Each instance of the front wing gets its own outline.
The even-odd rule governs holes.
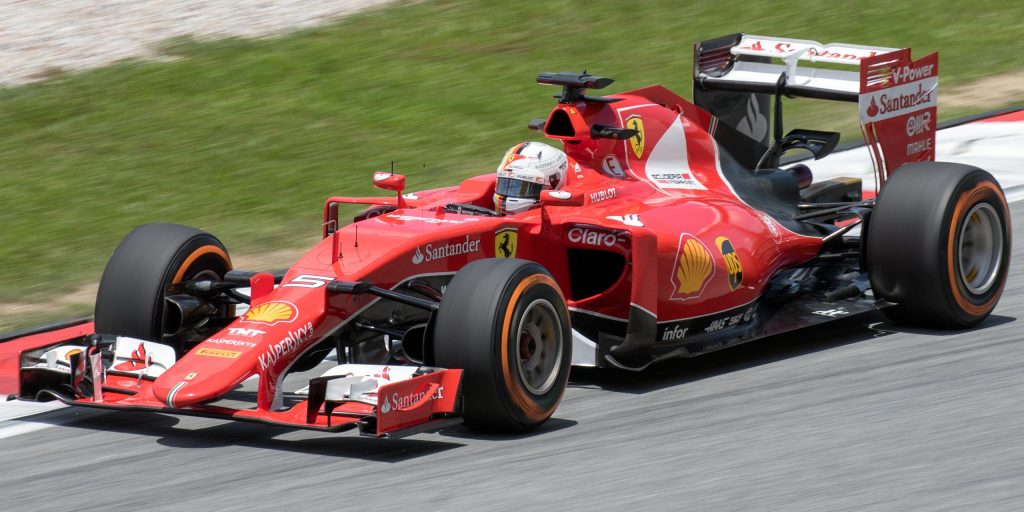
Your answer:
[[[58,400],[68,405],[119,410],[147,411],[261,423],[292,428],[334,432],[357,429],[361,435],[388,438],[396,438],[427,431],[434,431],[460,422],[462,370],[421,367],[406,367],[366,365],[340,365],[309,381],[309,385],[301,390],[284,407],[271,410],[224,404],[218,402],[182,407],[172,407],[156,398],[152,387],[159,370],[159,363],[153,360],[137,361],[138,371],[117,370],[111,356],[92,343],[89,335],[78,335],[41,346],[27,347],[18,354],[18,397],[23,399]],[[132,345],[140,341],[121,338]],[[178,385],[188,386],[187,379]]]

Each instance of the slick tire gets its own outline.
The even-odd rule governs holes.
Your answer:
[[[172,224],[145,224],[135,229],[122,240],[108,262],[100,282],[95,307],[95,328],[98,333],[121,335],[161,342],[163,327],[164,297],[166,287],[204,274],[221,279],[232,267],[229,255],[221,242],[213,236],[195,228]]]
[[[520,259],[486,259],[471,263],[460,270],[447,286],[437,314],[434,341],[434,363],[442,367],[463,369],[463,413],[465,424],[476,430],[502,432],[524,432],[538,427],[550,417],[561,400],[568,381],[572,346],[570,321],[564,297],[551,275],[540,265]]]
[[[883,187],[872,213],[867,231],[866,264],[875,296],[897,304],[882,311],[896,322],[923,327],[965,328],[978,324],[990,314],[1001,296],[1007,277],[1011,252],[1011,231],[1008,205],[1001,187],[988,172],[966,165],[937,162],[905,164],[892,174]]]

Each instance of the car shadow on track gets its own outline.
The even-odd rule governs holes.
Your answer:
[[[992,315],[975,328],[964,330],[919,329],[896,325],[888,321],[881,312],[875,311],[852,317],[765,338],[690,359],[671,360],[656,364],[641,372],[635,372],[610,368],[574,368],[570,377],[569,388],[593,388],[624,393],[641,394],[804,355],[871,340],[897,333],[937,336],[952,336],[967,332],[992,328],[1017,320],[1011,317]]]
[[[475,431],[465,426],[461,425],[444,429],[440,432],[441,436],[472,440],[501,441],[518,441],[541,436],[576,426],[578,422],[567,419],[552,417],[536,429],[528,432],[514,434],[492,433],[484,433]]]
[[[297,430],[269,425],[258,425],[201,418],[186,418],[146,412],[82,410],[77,408],[69,408],[11,421],[44,423],[73,428],[157,438],[157,444],[177,448],[210,448],[241,447],[258,448],[303,454],[360,459],[379,462],[400,462],[457,448],[465,445],[455,442],[417,439],[380,439],[360,437],[352,431],[334,434]]]
[[[942,329],[933,329],[919,328],[901,325],[886,321],[874,326],[878,329],[894,332],[921,335],[954,335],[991,328],[1016,321],[1017,318],[1000,315],[991,315],[978,326],[972,328],[956,330]]]

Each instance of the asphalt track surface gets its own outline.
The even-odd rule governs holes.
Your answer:
[[[576,371],[556,417],[533,435],[509,438],[477,435],[461,427],[389,441],[185,417],[64,408],[0,423],[0,511],[132,510],[288,510],[297,506],[317,510],[726,510],[1024,510],[1024,349],[1016,320],[1024,311],[1022,265],[1014,265],[1000,306],[980,328],[963,332],[913,330],[892,326],[878,312],[690,360],[667,363],[640,374],[609,370]],[[1014,260],[1022,261],[1024,209],[1014,204]]]

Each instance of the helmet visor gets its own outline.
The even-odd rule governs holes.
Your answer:
[[[497,193],[503,196],[517,198],[530,198],[535,199],[539,198],[543,185],[526,181],[509,178],[498,178],[497,183]]]

